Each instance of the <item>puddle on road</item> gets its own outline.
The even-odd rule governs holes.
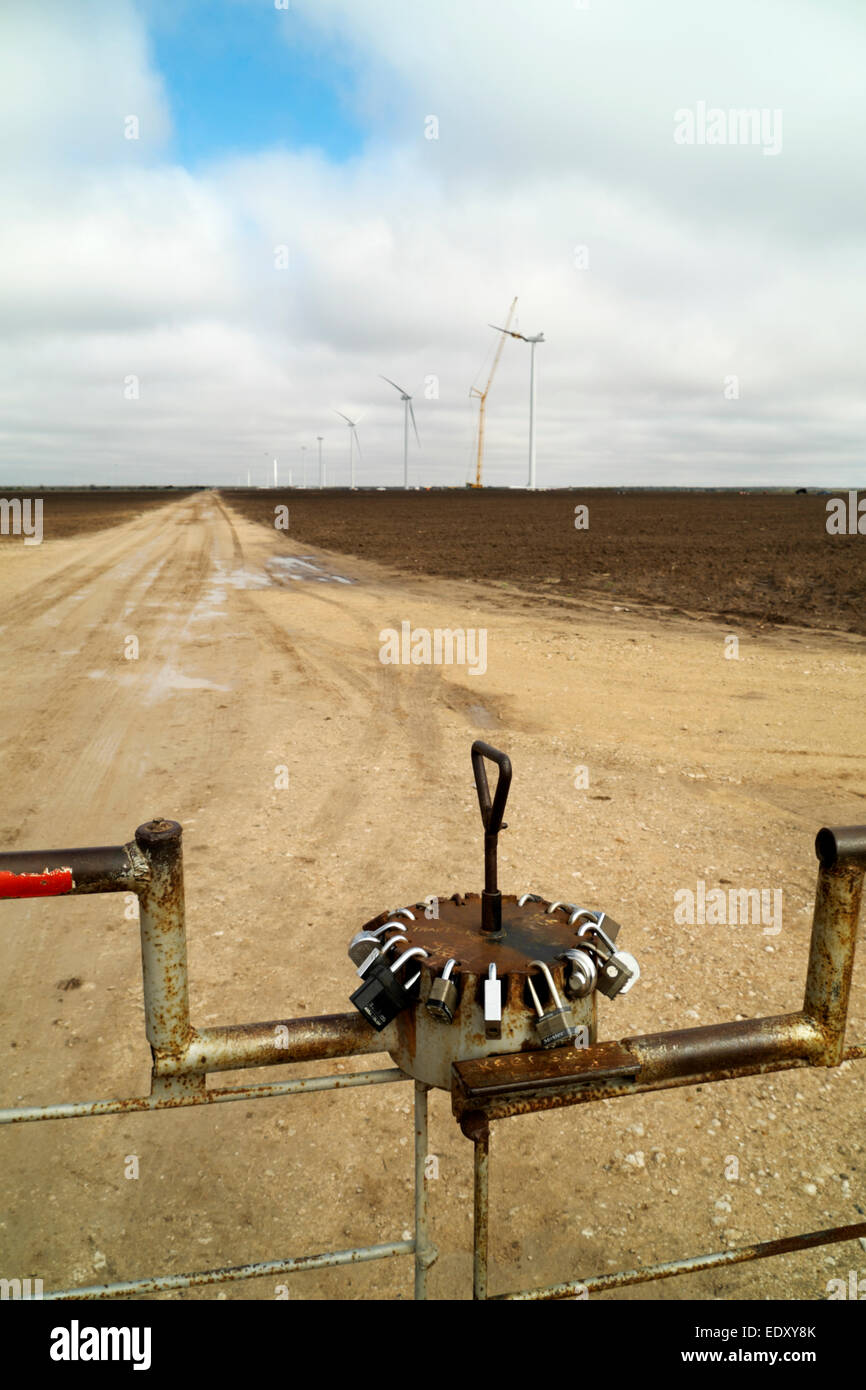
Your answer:
[[[205,678],[187,677],[173,667],[167,665],[148,684],[145,696],[145,703],[152,703],[164,698],[178,690],[205,690],[219,692],[229,692],[233,686],[213,682]]]
[[[341,575],[323,570],[313,556],[285,556],[272,558],[268,563],[267,568],[281,584],[286,580],[329,583],[354,584],[353,580]]]
[[[143,696],[145,703],[152,703],[164,698],[178,690],[205,690],[219,692],[230,692],[234,687],[230,685],[219,684],[202,677],[192,677],[186,676],[172,666],[164,666],[153,678],[142,677],[135,671],[122,671],[116,674],[117,684],[143,686]],[[94,680],[104,679],[109,673],[104,669],[94,669],[87,672],[87,678]]]
[[[471,721],[477,727],[486,729],[490,729],[498,727],[498,721],[495,715],[494,715],[481,704],[473,704],[469,706],[468,713]]]

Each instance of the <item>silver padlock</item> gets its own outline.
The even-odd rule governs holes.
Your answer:
[[[548,1048],[556,1047],[571,1040],[573,1033],[570,1011],[562,1002],[548,966],[544,961],[534,960],[531,965],[539,967],[546,979],[550,997],[549,1005],[543,1010],[531,977],[527,975],[527,983],[537,1015],[536,1028],[543,1047]]]
[[[570,970],[566,982],[566,990],[571,998],[584,998],[591,994],[598,984],[598,970],[595,958],[589,951],[574,948],[564,953],[563,958],[570,963]]]
[[[601,924],[602,919],[609,926],[609,919],[605,919],[605,914],[599,914],[599,920],[585,920],[578,929],[578,936],[588,947],[594,947],[599,956],[597,989],[610,999],[628,991],[640,976],[640,970],[637,961],[630,953],[616,950],[612,938]],[[599,949],[595,944],[596,939],[602,943],[603,949]]]
[[[452,977],[452,971],[457,962],[456,958],[451,958],[447,962],[440,977],[433,982],[426,1004],[427,1011],[438,1020],[448,1024],[452,1023],[457,1006],[458,998],[457,984]]]
[[[613,998],[630,990],[640,976],[640,968],[634,956],[627,952],[619,951],[612,954],[599,966],[598,979],[598,989],[609,998]]]
[[[487,978],[484,982],[484,1009],[485,1037],[490,1038],[501,1038],[502,1004],[502,981],[497,978],[496,965],[490,962]]]
[[[349,943],[348,956],[357,967],[366,959],[370,952],[371,944],[378,944],[380,936],[392,929],[399,931],[403,931],[403,924],[395,921],[390,920],[370,931],[362,931],[354,935]]]

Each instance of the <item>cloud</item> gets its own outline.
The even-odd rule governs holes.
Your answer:
[[[863,306],[860,81],[865,47],[843,5],[829,15],[814,5],[707,8],[696,28],[692,5],[609,2],[585,11],[569,3],[402,6],[382,0],[298,0],[281,20],[282,40],[336,46],[357,70],[356,112],[369,131],[363,154],[337,164],[314,152],[269,148],[188,171],[169,162],[170,99],[150,59],[145,9],[84,3],[41,18],[26,4],[7,5],[0,96],[16,134],[3,176],[8,189],[0,241],[4,339],[0,347],[3,481],[241,481],[276,453],[286,469],[322,432],[335,482],[349,459],[344,428],[330,410],[362,411],[363,483],[401,480],[402,411],[382,372],[413,389],[424,450],[412,460],[416,481],[461,483],[472,473],[475,408],[468,391],[492,356],[493,331],[516,293],[523,332],[539,331],[538,477],[542,483],[858,482],[862,478],[860,352]],[[783,108],[785,145],[776,158],[754,147],[679,147],[673,141],[673,111],[698,101]],[[528,348],[509,340],[490,399],[486,477],[519,484],[526,478]],[[123,138],[127,115],[139,115],[139,140]],[[425,138],[427,116],[438,116],[438,140]],[[130,375],[140,384],[135,400],[124,389]]]

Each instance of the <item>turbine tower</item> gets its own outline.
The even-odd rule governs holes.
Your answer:
[[[411,395],[390,379],[380,374],[380,378],[393,386],[398,391],[404,404],[403,458],[404,484],[404,490],[409,490],[408,471],[408,429],[409,415],[411,414],[412,422],[417,441],[420,449],[420,440],[415,419]]]
[[[354,445],[357,445],[359,460],[361,457],[361,452],[360,445],[357,433],[357,425],[360,421],[360,417],[356,420],[352,420],[342,412],[335,410],[334,413],[341,417],[345,421],[349,427],[350,451],[350,486],[354,491],[355,485]]]
[[[322,457],[322,450],[323,436],[317,436],[318,448],[319,485],[320,490],[324,487],[324,475]]]
[[[527,336],[508,328],[504,328],[490,324],[501,333],[507,333],[514,338],[519,339],[530,344],[531,350],[530,375],[530,406],[529,429],[529,475],[528,488],[533,491],[536,487],[535,412],[536,398],[535,371],[535,349],[537,344],[545,341],[543,332],[533,336]]]

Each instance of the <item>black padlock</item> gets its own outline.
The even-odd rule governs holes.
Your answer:
[[[411,990],[421,976],[419,971],[404,985],[396,973],[408,958],[418,955],[426,957],[429,953],[420,947],[410,947],[390,967],[382,956],[372,962],[365,973],[364,982],[350,997],[352,1003],[376,1031],[381,1031],[404,1009],[412,1002]]]

